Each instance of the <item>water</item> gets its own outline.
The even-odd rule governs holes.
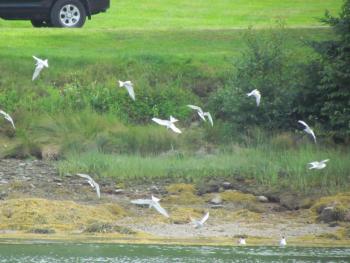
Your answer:
[[[203,262],[217,263],[226,262],[267,262],[271,263],[278,262],[343,262],[350,263],[350,248],[312,248],[290,247],[283,248],[275,247],[220,247],[198,246],[180,246],[158,245],[131,245],[109,244],[59,244],[0,244],[0,263],[14,263],[18,262],[25,263],[72,263],[84,262],[89,263],[110,262],[127,263],[131,262],[146,263],[190,262],[188,263]]]

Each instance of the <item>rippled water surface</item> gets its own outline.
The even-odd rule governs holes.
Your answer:
[[[139,262],[141,263],[168,262],[271,262],[350,262],[350,248],[312,248],[290,247],[283,248],[275,247],[219,247],[197,246],[179,246],[157,245],[130,245],[108,244],[6,244],[0,244],[0,262],[42,263],[88,262]]]

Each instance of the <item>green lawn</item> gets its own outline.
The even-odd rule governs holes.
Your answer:
[[[223,29],[239,27],[256,26],[269,26],[278,19],[282,19],[286,22],[288,26],[317,26],[321,24],[315,19],[321,17],[326,8],[332,12],[337,12],[342,2],[341,0],[261,0],[197,0],[193,1],[183,0],[111,0],[111,7],[107,13],[93,17],[93,20],[87,23],[86,29],[95,28],[122,29],[149,29],[153,30],[166,29]],[[30,23],[26,22],[8,22],[0,21],[0,27],[30,27]]]
[[[58,62],[54,59],[63,60],[69,64],[80,63],[84,61],[111,63],[115,59],[134,57],[136,59],[144,57],[157,57],[165,59],[177,58],[197,60],[209,65],[213,64],[217,65],[227,62],[232,63],[232,57],[240,54],[245,47],[243,40],[245,30],[189,30],[183,31],[179,30],[171,31],[132,31],[84,30],[44,29],[40,30],[24,29],[3,29],[0,38],[0,55],[3,61],[7,58],[13,61],[14,65],[18,62],[26,64],[25,59],[32,66],[31,55],[51,58],[54,71]],[[289,43],[291,49],[305,49],[300,39],[310,39],[317,40],[329,37],[329,29],[288,29],[290,37]]]

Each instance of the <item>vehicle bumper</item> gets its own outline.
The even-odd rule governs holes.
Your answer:
[[[101,12],[105,12],[110,6],[110,0],[89,0],[89,7],[90,15],[96,14]]]

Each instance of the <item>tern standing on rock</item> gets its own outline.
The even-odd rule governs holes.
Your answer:
[[[132,204],[141,205],[147,205],[150,207],[148,208],[153,208],[158,212],[164,216],[168,218],[169,216],[169,215],[165,209],[159,204],[160,199],[155,197],[152,194],[151,199],[140,199],[132,200],[131,202]]]
[[[314,132],[304,121],[300,120],[297,122],[301,124],[304,126],[304,130],[307,134],[311,135],[315,143],[316,143],[316,137]]]
[[[190,217],[192,223],[196,229],[198,229],[202,227],[203,227],[204,223],[208,220],[209,216],[209,212],[207,212],[201,220],[196,220]]]
[[[48,63],[48,59],[43,60],[43,59],[38,58],[34,56],[32,57],[35,59],[36,63],[36,67],[32,77],[32,81],[33,81],[38,77],[40,73],[45,67],[47,68],[49,67]]]
[[[100,198],[100,189],[99,184],[96,183],[89,175],[85,174],[78,173],[77,175],[80,177],[81,177],[87,180],[87,181],[90,185],[92,188],[96,190],[96,195],[97,193],[98,198]]]
[[[124,81],[124,82],[119,80],[119,87],[123,87],[127,89],[129,95],[132,99],[133,100],[135,101],[135,95],[133,87],[133,83],[130,81]]]
[[[152,122],[153,121],[160,125],[167,127],[167,129],[170,129],[176,133],[177,133],[181,134],[182,133],[180,129],[177,128],[174,123],[178,121],[177,119],[171,116],[170,115],[170,120],[164,120],[156,118],[152,118]]]
[[[0,114],[3,115],[6,120],[10,122],[14,130],[15,128],[16,130],[14,123],[14,122],[11,116],[2,110],[0,110]]]
[[[312,170],[310,169],[315,169],[319,170],[323,169],[328,165],[325,163],[329,161],[329,159],[324,159],[326,160],[318,161],[310,162],[309,165],[310,165],[309,169]]]
[[[248,98],[249,97],[253,96],[255,97],[257,106],[259,106],[260,105],[261,95],[260,91],[256,89],[255,89],[249,93],[247,93]]]
[[[213,125],[213,120],[211,114],[208,112],[204,112],[201,107],[193,105],[186,105],[192,109],[196,110],[201,119],[206,122],[206,118],[204,117],[207,117],[212,127]]]

